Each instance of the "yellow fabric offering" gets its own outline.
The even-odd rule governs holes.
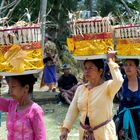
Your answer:
[[[68,38],[67,40],[68,48],[71,53],[76,56],[94,55],[102,54],[106,54],[108,49],[109,48],[113,48],[113,40],[112,38],[106,39],[96,39],[88,40],[74,41],[72,38]]]
[[[117,48],[117,53],[118,55],[131,56],[135,56],[140,55],[140,43],[139,39],[135,39],[129,38],[131,39],[117,39],[116,50]]]
[[[11,45],[11,46],[5,53],[1,48],[0,53],[1,57],[0,60],[1,64],[0,62],[0,71],[3,72],[12,72],[21,73],[27,70],[32,70],[41,69],[43,68],[42,55],[42,50],[41,48],[33,49],[26,49],[22,46],[14,44],[15,45]]]

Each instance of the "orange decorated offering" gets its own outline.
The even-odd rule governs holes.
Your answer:
[[[23,73],[29,71],[39,70],[43,68],[42,57],[41,37],[41,34],[40,25],[36,24],[28,25],[26,22],[26,24],[23,22],[19,22],[15,25],[10,27],[1,27],[0,30],[0,74],[2,75],[5,73],[10,73],[8,74],[15,73]]]
[[[113,48],[113,38],[111,25],[110,20],[109,18],[105,18],[97,17],[99,18],[83,19],[74,20],[70,22],[69,22],[71,33],[72,31],[72,34],[70,38],[67,38],[67,42],[69,51],[78,59],[85,58],[85,57],[90,58],[90,57],[94,59],[95,58],[104,58],[106,53],[107,53],[108,48]]]
[[[119,57],[131,57],[129,58],[138,57],[140,56],[140,25],[122,25],[124,26],[119,26],[115,28],[115,33],[116,43],[116,47],[117,53]]]

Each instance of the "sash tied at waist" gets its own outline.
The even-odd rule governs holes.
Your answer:
[[[140,105],[138,106],[136,106],[128,108],[124,107],[124,109],[119,112],[118,115],[122,114],[123,113],[124,113],[123,120],[123,128],[124,130],[128,130],[130,127],[131,132],[130,130],[131,134],[132,140],[138,140],[138,137],[136,132],[134,123],[133,118],[131,112],[131,110],[135,110],[140,109]],[[126,136],[126,140],[127,138],[129,136]]]
[[[95,130],[109,123],[112,119],[113,118],[111,118],[107,120],[98,125],[93,128],[92,129],[89,125],[85,125],[80,122],[80,126],[87,131],[88,138],[86,139],[89,140],[95,140],[94,133]]]

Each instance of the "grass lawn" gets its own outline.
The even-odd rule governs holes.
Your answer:
[[[46,123],[47,129],[47,136],[48,140],[59,140],[60,130],[60,126],[61,126],[63,121],[68,108],[68,106],[64,105],[51,104],[47,104],[46,103],[45,108],[48,109],[45,116]],[[79,133],[78,129],[78,125],[79,121],[76,121],[76,122],[73,127],[70,134],[69,135],[69,140],[77,140],[78,138],[78,133]],[[50,111],[54,110],[54,112],[52,112]]]

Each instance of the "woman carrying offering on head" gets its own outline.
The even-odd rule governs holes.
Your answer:
[[[88,83],[79,86],[77,89],[73,99],[71,103],[65,118],[62,129],[60,139],[62,140],[66,140],[70,131],[71,128],[78,115],[80,115],[80,131],[79,140],[116,140],[116,136],[115,125],[112,119],[112,115],[113,99],[115,95],[118,91],[122,85],[123,81],[122,75],[119,69],[119,66],[113,60],[115,56],[115,54],[113,51],[109,51],[107,55],[108,59],[108,64],[112,75],[112,79],[105,81],[102,78],[104,65],[104,61],[102,59],[90,60],[85,60],[84,63],[84,73],[85,77],[88,82]]]
[[[124,82],[120,91],[118,95],[119,99],[119,107],[118,114],[119,122],[118,126],[116,123],[117,128],[117,132],[119,137],[119,140],[124,139],[128,139],[139,140],[140,138],[140,79],[138,76],[139,64],[139,60],[137,59],[126,59],[124,64],[124,68],[126,76],[125,77]]]
[[[31,94],[33,90],[33,86],[36,80],[36,78],[31,74],[27,75],[13,76],[8,77],[9,81],[8,82],[9,87],[10,95],[13,99],[8,99],[1,97],[0,98],[0,110],[4,112],[8,112],[7,119],[7,124],[6,122],[8,133],[7,139],[10,140],[46,140],[46,131],[44,121],[44,114],[42,108],[36,103],[31,100],[30,95]]]

